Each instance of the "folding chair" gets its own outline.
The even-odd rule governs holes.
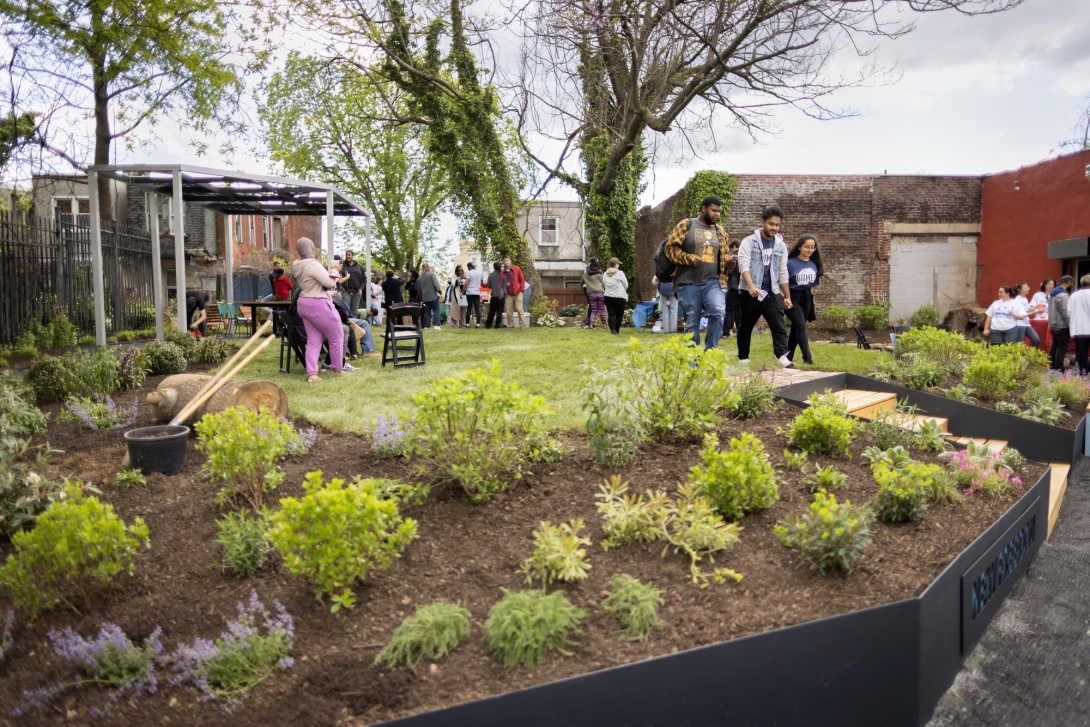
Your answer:
[[[853,327],[857,337],[857,347],[866,350],[871,350],[871,346],[862,330],[859,326]]]
[[[422,330],[422,319],[423,305],[418,303],[400,303],[390,305],[386,319],[386,329],[383,335],[384,340],[382,366],[386,365],[387,361],[392,361],[395,368],[421,365],[425,364],[424,338]],[[412,319],[412,325],[402,325],[401,320],[407,317]],[[408,342],[414,342],[412,346],[401,345]]]
[[[237,326],[240,323],[246,325],[250,325],[250,317],[243,315],[238,306],[234,304],[226,305],[227,310],[228,330],[227,335],[246,335],[238,333]]]

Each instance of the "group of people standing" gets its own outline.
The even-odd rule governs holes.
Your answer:
[[[588,313],[584,328],[593,329],[599,317],[612,334],[619,334],[627,304],[629,283],[625,274],[620,268],[620,260],[615,257],[610,260],[604,271],[597,257],[591,259],[582,276],[581,283],[588,300]]]
[[[1083,375],[1090,371],[1090,275],[1085,275],[1078,281],[1079,287],[1075,291],[1076,279],[1066,274],[1058,282],[1051,277],[1042,281],[1038,291],[1029,299],[1030,286],[1024,282],[1011,286],[1000,286],[997,297],[985,313],[984,334],[994,344],[1029,343],[1035,347],[1040,346],[1040,337],[1032,327],[1031,320],[1047,320],[1051,339],[1049,349],[1050,369],[1061,372],[1065,370],[1066,356],[1070,343],[1074,338],[1076,371]]]

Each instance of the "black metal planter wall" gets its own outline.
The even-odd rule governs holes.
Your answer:
[[[1028,566],[1046,536],[1050,470],[994,524],[958,556],[919,597],[617,667],[388,722],[399,727],[573,727],[707,725],[801,727],[918,727],[928,721],[940,696],[950,686],[968,652]]]

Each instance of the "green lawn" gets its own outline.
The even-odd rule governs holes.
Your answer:
[[[366,358],[354,363],[362,369],[345,377],[323,372],[321,382],[307,385],[303,367],[293,365],[291,376],[278,372],[279,345],[275,342],[243,371],[240,378],[272,380],[288,393],[292,413],[335,430],[362,432],[370,429],[379,415],[395,414],[411,405],[413,396],[436,379],[447,377],[469,368],[487,365],[494,357],[501,363],[501,376],[513,380],[533,393],[543,395],[553,411],[549,425],[561,429],[580,429],[583,423],[577,395],[586,377],[581,367],[585,362],[604,363],[618,354],[634,334],[650,344],[663,339],[660,335],[624,329],[617,337],[600,330],[530,328],[526,331],[446,329],[426,333],[427,365],[394,371],[391,365],[381,368],[381,358]],[[863,373],[882,352],[864,352],[853,347],[818,344],[812,346],[816,365],[812,368]],[[754,335],[750,366],[737,365],[737,372],[779,367],[772,354],[770,335]],[[721,350],[736,359],[735,338],[721,341]]]

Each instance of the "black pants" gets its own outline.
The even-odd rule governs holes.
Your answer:
[[[422,322],[423,328],[427,329],[431,327],[440,325],[440,301],[437,299],[423,303]]]
[[[1051,329],[1052,339],[1049,352],[1050,362],[1050,368],[1062,372],[1064,369],[1064,363],[1066,352],[1068,348],[1070,340],[1070,328],[1063,328],[1061,329]]]
[[[740,298],[739,291],[734,286],[727,289],[726,298],[726,308],[723,329],[723,337],[725,338],[729,336],[733,329],[740,321]]]
[[[466,321],[465,320],[467,327],[475,311],[476,316],[477,326],[481,325],[481,312],[480,295],[471,295],[467,294],[468,307]]]
[[[1079,375],[1085,375],[1090,369],[1090,355],[1090,336],[1075,336],[1076,358],[1076,364]]]
[[[784,312],[791,322],[787,343],[787,358],[793,361],[796,347],[801,348],[803,361],[808,364],[812,364],[813,362],[808,340],[805,314],[800,306],[794,306]]]
[[[775,357],[779,358],[786,354],[788,349],[787,331],[784,321],[784,307],[782,295],[769,293],[762,301],[746,293],[740,295],[740,305],[741,313],[737,331],[739,360],[745,360],[749,358],[753,328],[759,319],[763,317],[768,325],[771,333]]]
[[[488,311],[485,328],[501,328],[502,316],[505,307],[504,298],[493,295],[488,305]]]
[[[620,326],[623,320],[627,299],[618,297],[612,297],[606,296],[604,300],[607,311],[610,331],[615,334],[619,333]]]

